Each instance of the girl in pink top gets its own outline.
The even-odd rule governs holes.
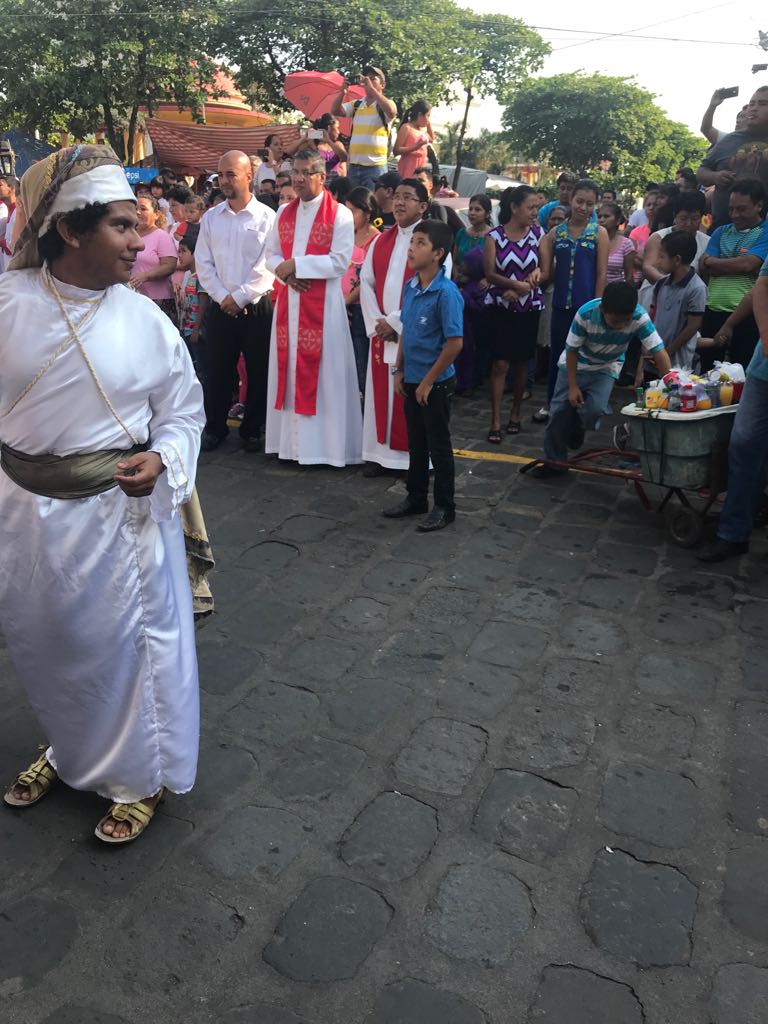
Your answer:
[[[400,157],[397,170],[402,179],[412,178],[418,168],[428,164],[427,145],[434,141],[435,136],[430,123],[431,105],[422,99],[413,104],[399,129],[393,150],[393,154]]]
[[[177,323],[177,312],[172,279],[172,275],[177,268],[177,254],[176,243],[158,224],[159,207],[156,200],[150,196],[142,196],[137,202],[138,231],[144,243],[144,249],[138,253],[130,281],[130,286],[155,301],[174,323]]]

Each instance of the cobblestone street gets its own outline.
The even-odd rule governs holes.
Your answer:
[[[356,469],[301,468],[241,452],[234,433],[221,449],[202,459],[198,483],[218,566],[213,582],[218,612],[198,629],[203,720],[198,784],[188,797],[169,797],[146,836],[123,850],[104,848],[91,835],[105,802],[58,786],[40,806],[19,812],[3,808],[0,830],[0,1020],[5,1024],[764,1024],[768,1019],[768,543],[762,530],[747,557],[706,570],[665,538],[663,517],[645,510],[627,484],[575,473],[554,482],[528,480],[511,461],[457,459],[457,521],[438,535],[418,535],[412,522],[384,521],[378,511],[404,493],[396,476],[367,479]],[[3,651],[0,715],[0,773],[7,782],[30,760],[41,740]],[[455,447],[486,450],[487,402],[482,396],[455,402]],[[538,454],[543,429],[526,422],[519,438],[504,438],[501,454]]]

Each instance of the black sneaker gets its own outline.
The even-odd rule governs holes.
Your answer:
[[[217,435],[210,431],[204,430],[201,436],[201,451],[206,452],[212,451],[219,447],[227,435]]]
[[[444,528],[455,520],[455,511],[435,506],[416,527],[419,532],[433,532]]]
[[[748,553],[749,549],[749,542],[733,542],[718,537],[715,541],[697,555],[697,559],[702,562],[711,564],[716,563]]]
[[[394,519],[407,517],[413,515],[422,515],[428,511],[428,507],[426,503],[412,503],[410,499],[407,497],[397,505],[383,510],[381,514],[385,517]]]

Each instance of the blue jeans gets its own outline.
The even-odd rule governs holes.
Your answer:
[[[549,365],[548,378],[548,404],[552,399],[558,378],[558,361],[565,347],[565,343],[574,317],[576,312],[576,308],[564,309],[553,307],[551,312]]]
[[[544,448],[546,459],[556,461],[566,461],[568,456],[568,441],[572,432],[580,427],[587,429],[595,429],[599,424],[600,417],[604,414],[615,380],[610,374],[590,371],[579,371],[575,377],[584,397],[584,403],[578,410],[571,405],[568,399],[568,382],[567,373],[564,368],[560,368],[557,376],[555,390],[549,405],[549,419],[544,440]]]
[[[728,452],[729,469],[727,496],[720,518],[718,536],[724,540],[734,542],[748,542],[753,526],[754,516],[759,504],[766,480],[766,469],[768,462],[768,381],[749,376],[736,412]]]
[[[375,187],[375,183],[378,178],[387,171],[387,165],[383,164],[374,166],[368,166],[350,163],[348,166],[348,176],[351,182],[356,186],[362,186],[367,188],[372,192]]]

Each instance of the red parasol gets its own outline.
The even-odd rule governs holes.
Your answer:
[[[302,71],[286,75],[283,90],[283,96],[312,122],[330,111],[334,100],[339,93],[344,80],[342,75],[337,72]],[[344,97],[345,102],[352,102],[365,97],[364,88],[359,85],[350,85]],[[339,118],[340,130],[347,136],[351,130],[351,119]]]

